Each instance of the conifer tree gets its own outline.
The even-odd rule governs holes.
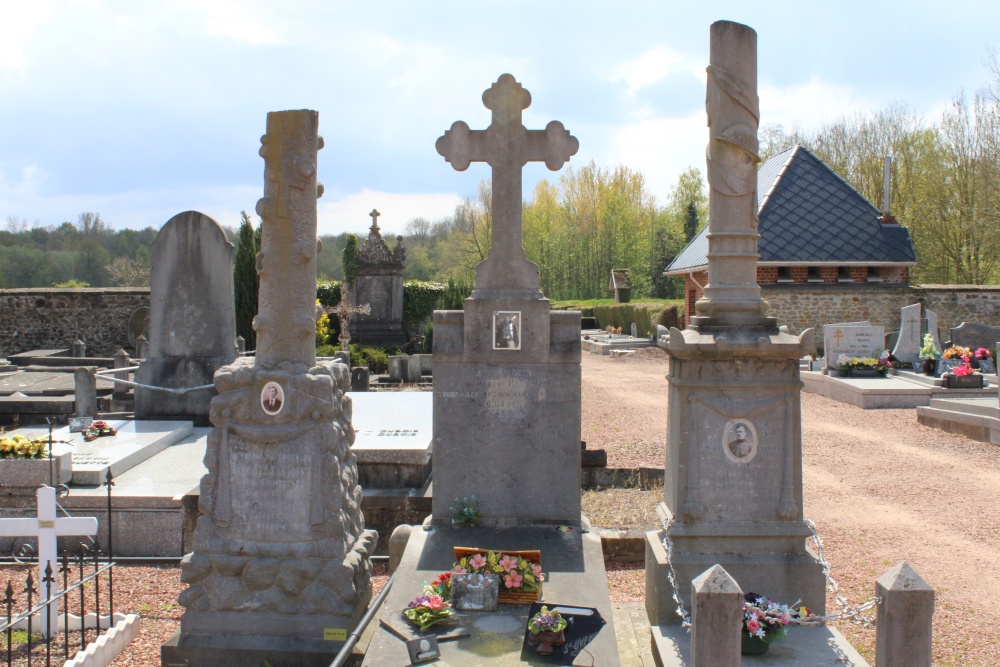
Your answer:
[[[235,256],[234,271],[234,288],[237,335],[244,337],[247,350],[254,350],[256,346],[256,336],[252,326],[253,319],[257,312],[258,304],[259,277],[256,271],[256,255],[259,250],[259,227],[256,233],[247,213],[242,210],[238,243]]]

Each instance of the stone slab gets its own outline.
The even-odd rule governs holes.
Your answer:
[[[429,392],[368,392],[350,394],[353,405],[353,423],[356,435],[352,450],[357,457],[360,481],[364,488],[388,488],[423,487],[431,471],[431,446],[433,434],[433,394]]]
[[[656,346],[655,342],[645,338],[634,338],[630,336],[615,336],[610,338],[604,337],[592,337],[589,339],[581,339],[581,348],[585,351],[595,354],[608,355],[614,350],[634,350],[643,348]]]
[[[65,414],[73,414],[75,410],[75,398],[71,396],[28,397],[20,394],[0,397],[0,414],[40,414],[44,415]]]
[[[607,624],[574,664],[613,667],[620,665],[614,620],[599,537],[592,534],[581,534],[578,529],[563,533],[554,528],[518,528],[496,529],[436,526],[428,532],[415,526],[396,573],[395,584],[387,597],[386,609],[400,609],[419,594],[424,583],[450,568],[454,561],[453,546],[473,546],[491,549],[523,550],[540,549],[543,569],[549,576],[543,587],[542,601],[568,605],[596,607]],[[502,612],[459,612],[472,631],[470,638],[440,643],[441,664],[471,667],[525,664],[520,661],[522,640],[527,620],[528,605],[503,605]],[[381,626],[375,632],[363,665],[367,666],[404,665],[409,663],[406,647],[400,638]]]
[[[69,372],[61,372],[49,370],[42,372],[30,372],[24,371],[7,374],[0,376],[0,396],[11,396],[16,393],[29,397],[36,396],[55,396],[72,395],[75,390],[74,375],[71,368]],[[98,376],[97,381],[98,393],[110,393],[113,389],[113,383]]]
[[[83,433],[70,433],[68,427],[58,428],[53,435],[54,439],[68,442],[73,452],[73,480],[75,485],[103,485],[108,467],[116,477],[192,433],[192,423],[187,421],[108,421],[112,427],[118,429],[118,435],[100,438],[89,443],[83,440]],[[37,433],[38,429],[28,427],[15,432]]]
[[[933,399],[928,407],[917,407],[917,419],[918,423],[950,433],[959,434],[974,440],[1000,445],[1000,408],[996,407],[996,398],[979,400],[992,405],[972,403],[975,399],[956,400],[948,399]]]
[[[902,371],[897,375],[884,378],[874,377],[863,378],[853,377],[835,377],[817,372],[804,371],[800,373],[804,391],[819,394],[835,400],[866,409],[895,408],[914,408],[928,405],[932,399],[946,396],[975,398],[992,396],[995,403],[996,387],[980,389],[950,389],[926,384],[916,379],[911,379]]]
[[[829,626],[797,627],[789,629],[787,641],[770,644],[768,653],[745,659],[742,663],[771,667],[801,667],[805,665],[812,667],[869,667],[869,663],[857,652],[837,629]],[[690,667],[690,635],[681,626],[652,626],[654,652],[658,660],[657,664],[663,667]]]

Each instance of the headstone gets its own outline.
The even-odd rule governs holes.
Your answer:
[[[350,335],[364,345],[385,346],[396,346],[405,344],[408,339],[403,325],[403,278],[405,255],[401,236],[397,237],[395,246],[391,251],[381,236],[377,220],[381,213],[374,209],[370,213],[372,223],[368,237],[358,255],[358,270],[356,279],[350,290],[350,300],[355,303],[367,303],[371,312],[360,314],[350,321]]]
[[[366,367],[354,367],[351,371],[351,391],[358,392],[365,392],[369,391],[369,384],[370,378],[369,369]]]
[[[54,598],[60,590],[59,563],[57,549],[57,536],[74,536],[97,535],[97,519],[90,517],[58,517],[56,513],[56,490],[52,487],[44,485],[36,490],[37,506],[37,518],[16,518],[0,519],[0,537],[21,537],[36,536],[38,540],[38,574],[35,582],[38,587],[35,599],[36,603],[49,599],[47,592]],[[53,637],[58,634],[59,620],[59,604],[53,604],[48,607],[48,619],[35,627],[35,631],[45,633],[49,630],[48,636]],[[47,590],[45,582],[47,568],[53,576],[53,580]]]
[[[841,325],[823,325],[825,359],[827,368],[837,368],[837,360],[842,355],[853,357],[869,357],[878,358],[884,350],[884,327],[878,326]]]
[[[411,355],[406,361],[405,367],[405,381],[408,383],[419,383],[422,379],[422,364],[420,358]]]
[[[895,346],[892,351],[892,355],[901,362],[914,364],[920,362],[919,353],[923,343],[924,334],[929,333],[933,335],[934,343],[939,355],[942,351],[937,326],[937,315],[932,311],[923,309],[922,304],[918,303],[901,308],[901,318],[899,335]]]
[[[504,74],[483,95],[483,102],[493,113],[489,130],[472,130],[460,120],[437,141],[437,150],[457,170],[465,170],[472,161],[486,162],[492,166],[492,243],[489,257],[477,266],[475,287],[463,310],[434,312],[434,474],[433,523],[450,523],[454,500],[478,494],[483,525],[533,524],[544,521],[580,525],[580,312],[551,310],[539,287],[539,268],[525,257],[522,240],[522,166],[529,161],[544,161],[551,170],[559,169],[578,149],[578,141],[557,121],[550,122],[545,130],[525,130],[520,115],[530,104],[531,96],[510,74]]]
[[[86,346],[84,342],[80,339],[76,339],[71,346],[71,356],[75,358],[82,358],[86,357]]]
[[[1000,327],[968,322],[963,322],[957,327],[950,329],[951,344],[955,346],[970,347],[974,353],[977,348],[992,349],[1000,337]]]
[[[140,334],[136,340],[136,350],[137,358],[141,360],[145,359],[148,349],[148,340],[146,336]]]
[[[366,609],[371,596],[370,557],[378,536],[364,527],[355,458],[349,447],[353,440],[348,366],[337,362],[315,361],[315,323],[322,313],[315,305],[317,209],[316,198],[323,191],[316,179],[317,149],[322,146],[316,111],[269,112],[260,154],[265,160],[265,190],[256,210],[263,220],[261,250],[256,260],[260,275],[259,308],[253,324],[259,340],[255,359],[241,358],[215,373],[218,394],[212,402],[212,424],[205,459],[208,472],[202,481],[194,549],[182,565],[182,578],[188,585],[178,599],[185,608],[179,631],[161,648],[161,664],[274,665],[328,666]]]
[[[630,331],[630,335],[634,338],[638,337],[637,328],[636,322],[632,322],[631,324]]]
[[[194,391],[171,393],[143,387],[135,387],[135,414],[137,419],[188,419],[207,426],[210,400],[217,393],[210,387],[214,373],[237,357],[233,275],[234,246],[226,240],[224,231],[214,220],[195,210],[174,215],[160,230],[152,245],[152,270],[150,280],[150,336],[148,353],[135,374],[137,383],[154,387],[184,388],[207,387]]]
[[[75,403],[75,417],[97,417],[97,401],[95,367],[77,367],[74,372],[75,389],[74,393]]]
[[[780,330],[776,320],[765,316],[767,308],[757,284],[757,220],[756,175],[758,158],[757,34],[747,26],[721,20],[711,25],[706,104],[709,126],[707,157],[710,194],[708,282],[687,330],[671,328],[669,337],[668,414],[664,499],[658,510],[667,528],[646,533],[646,607],[651,625],[680,624],[675,594],[690,608],[691,582],[713,564],[718,564],[746,590],[765,591],[770,599],[800,601],[821,615],[825,608],[825,579],[819,559],[805,547],[810,531],[803,514],[799,360],[815,350],[813,330],[795,336]],[[665,556],[667,539],[673,550],[669,564]]]
[[[394,382],[401,382],[403,379],[403,374],[402,365],[408,357],[405,355],[390,355],[388,358],[388,371],[389,379]]]

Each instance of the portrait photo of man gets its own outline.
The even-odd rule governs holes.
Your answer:
[[[268,382],[264,387],[261,393],[261,405],[264,411],[270,415],[276,415],[281,411],[283,403],[283,391],[280,385],[275,382]]]
[[[520,350],[520,312],[516,311],[496,311],[494,314],[494,349],[499,349]]]
[[[724,445],[730,458],[741,462],[747,462],[756,455],[756,431],[752,424],[744,420],[733,420],[727,424],[724,436]]]

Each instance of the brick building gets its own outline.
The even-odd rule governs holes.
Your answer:
[[[806,292],[846,283],[909,286],[909,269],[916,264],[916,255],[908,230],[897,223],[891,215],[885,215],[805,147],[797,145],[773,156],[760,166],[757,177],[759,228],[757,281],[761,285],[782,285],[790,289]],[[681,252],[665,270],[664,275],[685,278],[686,317],[694,313],[695,302],[702,297],[707,278],[708,227],[706,226]]]

